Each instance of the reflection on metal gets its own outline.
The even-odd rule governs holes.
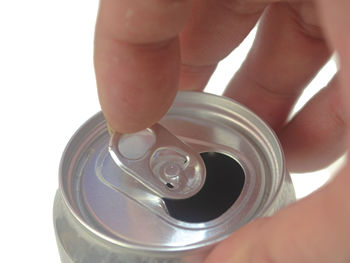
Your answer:
[[[155,124],[150,128],[140,132],[132,134],[122,134],[114,133],[109,144],[109,148],[113,159],[126,174],[131,176],[157,195],[163,198],[176,199],[184,199],[194,195],[200,190],[205,181],[205,166],[200,155],[159,124]]]

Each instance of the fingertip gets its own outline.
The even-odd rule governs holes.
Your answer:
[[[109,124],[115,131],[124,133],[129,132],[134,132],[150,126],[161,119],[171,105],[176,95],[178,88],[179,77],[180,59],[178,37],[165,42],[149,45],[134,45],[118,41],[104,40],[100,39],[95,45],[95,70],[100,103],[106,119]]]
[[[234,233],[228,238],[216,246],[209,255],[204,263],[237,263],[246,262],[244,263],[257,262],[252,260],[252,252],[255,248],[258,254],[257,248],[261,246],[258,242],[261,238],[262,235],[261,232],[266,225],[270,218],[267,217],[263,218],[259,218],[254,221],[249,223]],[[264,260],[259,262],[265,262]]]
[[[130,98],[130,100],[124,100],[119,98],[115,99],[115,104],[102,103],[102,108],[110,131],[122,133],[133,133],[151,126],[162,118],[166,113],[170,107],[175,97],[176,92],[170,91],[165,95],[163,96],[149,94],[147,97],[137,98]]]

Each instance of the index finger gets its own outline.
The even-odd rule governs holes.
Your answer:
[[[191,10],[192,0],[101,0],[96,26],[95,37],[94,63],[99,96],[101,105],[105,116],[112,128],[121,132],[131,132],[150,125],[162,117],[168,109],[176,94],[178,84],[180,63],[180,52],[178,36]]]

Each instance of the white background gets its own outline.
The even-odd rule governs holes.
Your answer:
[[[98,1],[68,0],[55,1],[45,0],[18,1],[14,0],[0,0],[0,162],[1,166],[0,213],[0,221],[1,261],[12,262],[60,263],[56,247],[52,219],[52,209],[55,192],[58,186],[58,167],[61,154],[70,137],[81,124],[100,109],[97,98],[92,59],[93,49],[93,33]],[[219,70],[209,83],[207,91],[216,93],[220,92],[239,65],[253,39],[253,33],[244,44],[219,66]],[[293,176],[298,197],[303,197],[324,183],[334,171],[338,164],[329,169],[307,174]],[[319,88],[324,86],[336,69],[331,61],[318,77],[310,86],[298,107]]]

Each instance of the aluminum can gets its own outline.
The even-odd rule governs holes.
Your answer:
[[[171,108],[159,123],[197,153],[201,153],[206,169],[206,181],[196,195],[182,199],[168,199],[155,194],[137,180],[126,173],[112,158],[110,152],[110,137],[103,114],[99,113],[87,121],[72,137],[65,150],[61,161],[59,175],[59,188],[55,198],[53,216],[58,249],[62,263],[193,263],[202,262],[214,246],[232,234],[243,225],[259,217],[269,216],[295,200],[294,189],[285,165],[282,149],[274,132],[257,116],[245,107],[229,99],[209,94],[193,92],[179,92]],[[174,187],[167,182],[167,187]]]

